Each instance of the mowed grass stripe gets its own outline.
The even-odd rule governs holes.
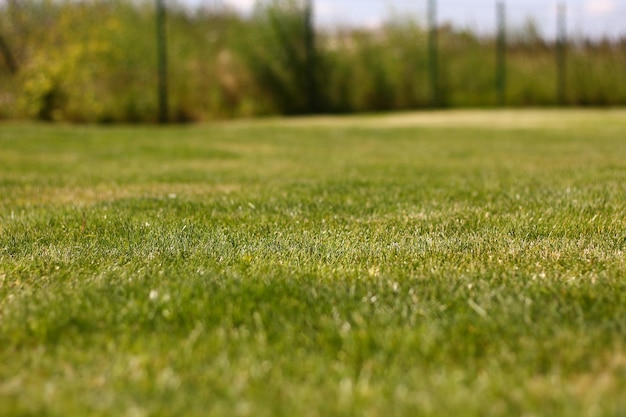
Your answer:
[[[506,113],[488,112],[448,113],[452,129],[416,116],[414,123],[376,124],[380,117],[246,122],[180,127],[83,127],[7,124],[0,127],[0,377],[0,415],[309,416],[501,415],[618,416],[626,411],[626,285],[624,251],[626,244],[626,128],[614,112],[528,112]]]

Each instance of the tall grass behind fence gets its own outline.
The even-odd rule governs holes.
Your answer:
[[[168,120],[185,121],[271,114],[326,113],[426,108],[436,106],[622,105],[626,104],[626,35],[619,40],[570,38],[563,43],[545,39],[532,23],[522,27],[506,26],[504,33],[486,35],[444,24],[436,25],[436,101],[433,101],[432,29],[408,17],[393,17],[377,29],[341,27],[330,30],[314,25],[308,0],[259,0],[252,15],[243,16],[226,7],[206,6],[192,10],[166,1],[167,52]],[[157,51],[155,36],[155,2],[150,0],[76,1],[0,1],[0,118],[29,118],[86,122],[152,122],[159,118]],[[566,70],[560,70],[556,59],[560,45]]]

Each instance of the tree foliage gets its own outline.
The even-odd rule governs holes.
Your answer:
[[[205,6],[192,9],[179,3],[169,3],[167,21],[170,98],[170,120],[184,121],[269,114],[290,114],[393,110],[429,107],[429,81],[425,29],[415,22],[396,16],[377,29],[315,28],[305,0],[260,0],[250,16],[243,16],[225,6]],[[157,114],[157,70],[154,2],[149,0],[0,0],[0,118],[31,118],[53,121],[96,122],[153,122]],[[440,87],[447,106],[496,106],[494,38],[447,26],[440,29]],[[568,104],[601,105],[626,104],[626,87],[621,77],[626,60],[623,40],[571,42],[568,57]],[[537,25],[529,20],[525,26],[510,29],[507,57],[508,105],[556,105],[554,44],[544,39]]]

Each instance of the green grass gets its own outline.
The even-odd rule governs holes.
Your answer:
[[[0,133],[0,416],[625,416],[626,407],[626,113],[616,112],[460,112],[336,119],[277,120],[182,127],[78,127],[4,123]]]

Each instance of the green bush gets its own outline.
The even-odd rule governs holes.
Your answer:
[[[260,0],[249,17],[223,6],[191,10],[175,3],[167,11],[168,72],[170,120],[178,122],[271,114],[292,114],[403,110],[429,107],[432,103],[427,45],[427,30],[411,19],[393,17],[378,29],[337,28],[312,30],[314,24],[303,0]],[[155,122],[158,114],[154,3],[150,0],[33,1],[0,3],[0,34],[3,52],[0,56],[0,118],[29,118],[53,121],[94,122]],[[497,105],[495,38],[448,26],[439,29],[439,104],[451,107]],[[571,39],[566,52],[566,104],[606,106],[626,105],[626,84],[622,83],[626,56],[626,39],[596,41]],[[543,39],[536,25],[531,20],[519,28],[510,28],[506,56],[506,104],[512,106],[558,105],[555,45]]]
[[[256,91],[262,104],[259,110],[287,114],[310,113],[316,99],[313,95],[320,91],[310,91],[310,83],[315,83],[319,68],[312,55],[313,44],[307,43],[307,31],[311,31],[311,22],[307,20],[307,12],[305,2],[297,0],[271,0],[258,3],[246,31],[247,36],[240,39],[238,51],[256,84]]]

